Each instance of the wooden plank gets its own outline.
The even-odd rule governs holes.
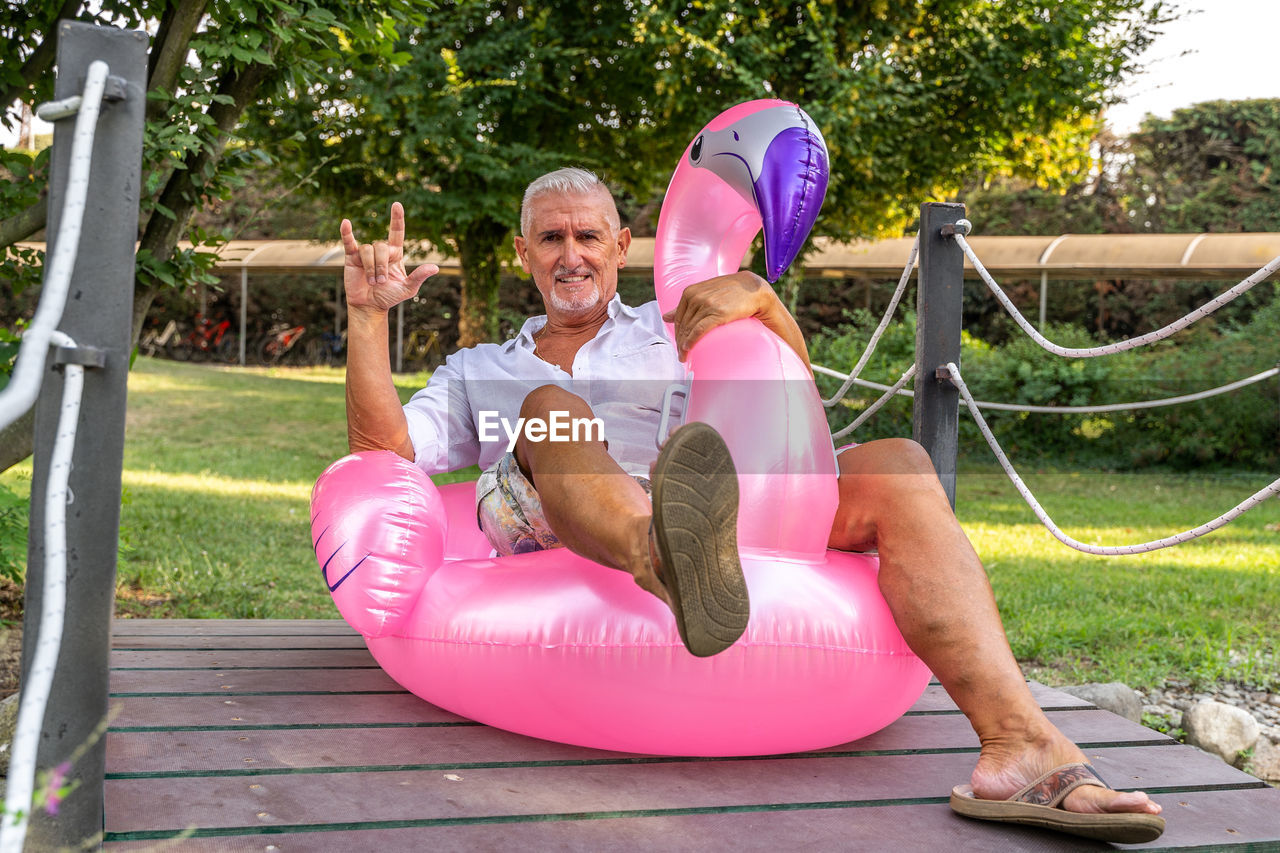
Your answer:
[[[307,850],[313,853],[348,853],[354,850],[376,850],[380,853],[406,853],[522,849],[594,853],[601,850],[651,850],[657,847],[672,853],[701,853],[718,850],[837,850],[939,853],[987,853],[1018,850],[1055,851],[1196,849],[1200,853],[1233,848],[1274,849],[1280,835],[1275,819],[1276,791],[1253,790],[1157,795],[1169,824],[1164,836],[1149,844],[1118,847],[1028,828],[965,820],[940,803],[688,814],[675,813],[586,819],[554,819],[518,822],[451,823],[358,829],[337,825],[324,831],[254,834],[187,839],[182,844],[183,851],[219,851]],[[108,835],[106,848],[115,851],[154,849],[155,841],[118,842]]]
[[[118,670],[111,673],[111,696],[175,693],[318,693],[405,692],[382,669],[315,670],[229,670],[168,670],[140,671]]]
[[[378,664],[366,649],[275,649],[267,651],[253,650],[229,650],[211,651],[171,650],[113,650],[110,656],[110,665],[113,670],[128,669],[175,669],[280,668],[377,668]]]
[[[111,703],[120,710],[107,737],[106,839],[109,849],[143,849],[189,825],[202,827],[177,846],[194,850],[305,850],[652,849],[790,848],[949,851],[1115,849],[1038,831],[967,821],[951,814],[944,801],[951,785],[968,778],[977,750],[976,738],[945,692],[935,683],[895,725],[855,743],[800,756],[712,760],[631,756],[545,742],[472,724],[401,691],[385,674],[373,667],[362,640],[342,622],[186,622],[138,621],[114,641],[112,687],[117,694]],[[1280,794],[1217,760],[1048,687],[1032,683],[1035,698],[1057,724],[1070,738],[1088,744],[1086,752],[1113,786],[1148,789],[1166,808],[1171,828],[1151,849],[1263,849],[1279,839]]]
[[[107,780],[108,832],[173,829],[192,824],[204,827],[242,827],[356,823],[372,821],[472,819],[563,814],[597,816],[636,811],[793,807],[852,802],[868,804],[914,800],[944,801],[952,785],[968,780],[975,758],[973,753],[718,760],[669,760],[622,764],[581,764],[374,772],[362,771]],[[1088,752],[1100,773],[1122,788],[1129,779],[1181,781],[1198,789],[1260,783],[1209,756],[1180,748],[1118,747]],[[149,808],[129,810],[127,803],[149,803]],[[1280,792],[1273,791],[1275,805],[1280,806]]]
[[[135,635],[116,638],[113,642],[112,650],[161,650],[166,649],[222,651],[252,649],[271,650],[292,648],[315,649],[358,649],[367,648],[361,636],[334,633],[310,635],[209,635],[205,636]]]
[[[112,730],[142,727],[158,728],[204,726],[318,725],[464,722],[462,718],[438,708],[408,693],[393,694],[340,694],[307,696],[305,702],[291,695],[215,696],[139,696],[114,698],[111,704],[117,710],[112,722]]]
[[[1028,682],[1028,686],[1036,702],[1043,708],[1063,709],[1068,708],[1094,708],[1092,704],[1086,701],[1035,682]],[[935,683],[928,686],[921,697],[907,713],[958,712],[955,704],[941,686]]]
[[[112,774],[182,772],[188,769],[219,770],[340,767],[346,765],[366,767],[412,765],[463,766],[477,763],[546,761],[551,760],[624,762],[626,754],[563,746],[486,727],[444,728],[299,729],[111,732],[107,735]],[[955,714],[904,717],[887,728],[862,740],[813,753],[813,755],[886,752],[978,750],[978,739],[964,718]],[[1098,710],[1050,712],[1050,718],[1066,736],[1078,742],[1118,744],[1148,743],[1156,746],[1173,743],[1167,736]]]
[[[272,635],[318,634],[359,636],[346,622],[340,619],[217,620],[209,619],[116,619],[113,623],[113,637],[140,636],[217,636]]]

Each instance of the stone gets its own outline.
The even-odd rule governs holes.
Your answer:
[[[1255,745],[1253,755],[1249,762],[1249,770],[1252,774],[1265,781],[1276,783],[1280,783],[1280,745],[1265,737],[1261,737]]]
[[[1101,708],[1138,723],[1142,722],[1143,705],[1135,690],[1120,682],[1092,683],[1058,688],[1063,692],[1089,702]]]
[[[7,745],[11,744],[15,731],[19,706],[20,694],[15,692],[0,703],[0,743]],[[4,774],[8,765],[8,751],[6,750],[0,758],[4,758],[0,763],[0,775]]]
[[[1211,700],[1205,700],[1194,705],[1184,712],[1181,727],[1187,734],[1187,743],[1220,757],[1229,764],[1236,765],[1241,752],[1253,748],[1261,733],[1259,724],[1253,716],[1243,709]]]

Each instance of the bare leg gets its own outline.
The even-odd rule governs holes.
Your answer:
[[[655,573],[648,538],[652,507],[644,489],[608,455],[605,443],[584,434],[579,441],[529,441],[523,432],[518,439],[514,454],[524,474],[537,489],[548,524],[564,545],[574,552],[603,565],[631,573],[639,586],[671,605],[670,598]],[[570,418],[592,418],[594,413],[583,399],[557,386],[543,386],[530,393],[522,405],[521,417],[548,419],[551,411],[566,412]]]
[[[1003,800],[1051,768],[1065,763],[1086,761],[1085,754],[1052,725],[1033,699],[1008,644],[984,568],[952,512],[927,455],[917,443],[902,439],[889,439],[858,446],[840,454],[839,506],[828,543],[833,549],[880,551],[879,585],[908,644],[930,668],[978,733],[982,750],[971,780],[976,797]],[[1141,792],[1119,793],[1092,786],[1072,790],[1063,804],[1068,811],[1158,813],[1161,808]]]

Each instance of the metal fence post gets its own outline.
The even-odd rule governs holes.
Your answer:
[[[947,381],[937,377],[937,369],[950,361],[959,366],[962,322],[963,252],[951,237],[943,234],[944,227],[952,226],[965,215],[965,205],[949,203],[926,203],[921,206],[919,240],[919,265],[917,311],[915,392],[913,406],[913,436],[927,451],[951,503],[955,507],[956,461],[958,450],[959,391]]]
[[[76,848],[103,830],[104,740],[96,732],[108,713],[108,659],[114,602],[127,374],[129,365],[134,282],[134,245],[137,224],[145,101],[148,39],[145,33],[59,21],[56,98],[80,94],[90,62],[105,60],[111,76],[124,80],[124,99],[104,103],[95,137],[83,229],[61,328],[79,344],[104,350],[105,366],[85,371],[82,411],[73,457],[67,518],[67,597],[65,630],[37,756],[38,767],[48,769],[69,761],[76,750],[93,742],[73,763],[68,779],[79,784],[54,817],[39,811],[31,815],[28,849]],[[23,670],[27,672],[34,643],[33,624],[40,616],[44,568],[43,497],[62,393],[62,374],[49,363],[36,409],[29,557],[26,584]],[[56,123],[50,175],[48,233],[56,240],[68,178],[73,117]]]

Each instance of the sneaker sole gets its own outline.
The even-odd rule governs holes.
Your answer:
[[[655,465],[653,478],[654,536],[658,548],[664,584],[670,592],[679,633],[687,649],[695,656],[706,657],[725,650],[744,634],[749,618],[749,599],[737,549],[738,479],[732,459],[722,437],[710,425],[694,422],[675,430],[664,446]]]

